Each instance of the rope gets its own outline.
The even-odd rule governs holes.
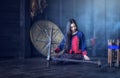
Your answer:
[[[114,49],[112,50],[120,49],[120,46],[114,45],[110,46],[107,47],[110,49]]]

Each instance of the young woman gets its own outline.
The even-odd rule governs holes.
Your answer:
[[[79,32],[78,27],[75,20],[74,19],[70,19],[68,22],[66,30],[66,34],[65,37],[60,44],[55,50],[56,53],[61,52],[59,51],[66,50],[64,51],[66,52],[61,55],[57,57],[64,58],[69,58],[76,59],[80,59],[84,58],[86,60],[90,60],[90,59],[87,55],[86,46],[85,42],[85,38],[84,34],[80,31]]]

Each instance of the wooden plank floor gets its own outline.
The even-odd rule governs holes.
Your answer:
[[[107,66],[105,66],[105,64],[107,61],[106,59],[102,59],[102,63],[104,64],[102,68],[98,68],[97,65],[93,64],[80,63],[78,64],[51,64],[50,67],[48,67],[46,66],[46,62],[45,58],[30,58],[32,59],[16,60],[10,60],[0,61],[0,78],[120,78],[120,69],[114,68],[109,69],[109,67]]]

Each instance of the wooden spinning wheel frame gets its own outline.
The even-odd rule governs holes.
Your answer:
[[[38,21],[33,24],[30,30],[30,34],[31,40],[34,46],[42,55],[47,56],[48,56],[49,52],[48,54],[49,51],[51,56],[60,55],[63,53],[61,52],[56,54],[54,51],[54,50],[59,44],[63,38],[63,35],[61,31],[56,24],[55,24],[50,21],[46,21],[42,20],[43,21]]]

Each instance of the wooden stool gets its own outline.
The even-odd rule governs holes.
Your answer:
[[[116,64],[116,65],[114,66],[119,67],[120,57],[120,41],[118,39],[115,44],[115,40],[108,40],[108,64],[110,67],[111,68],[114,61]]]

